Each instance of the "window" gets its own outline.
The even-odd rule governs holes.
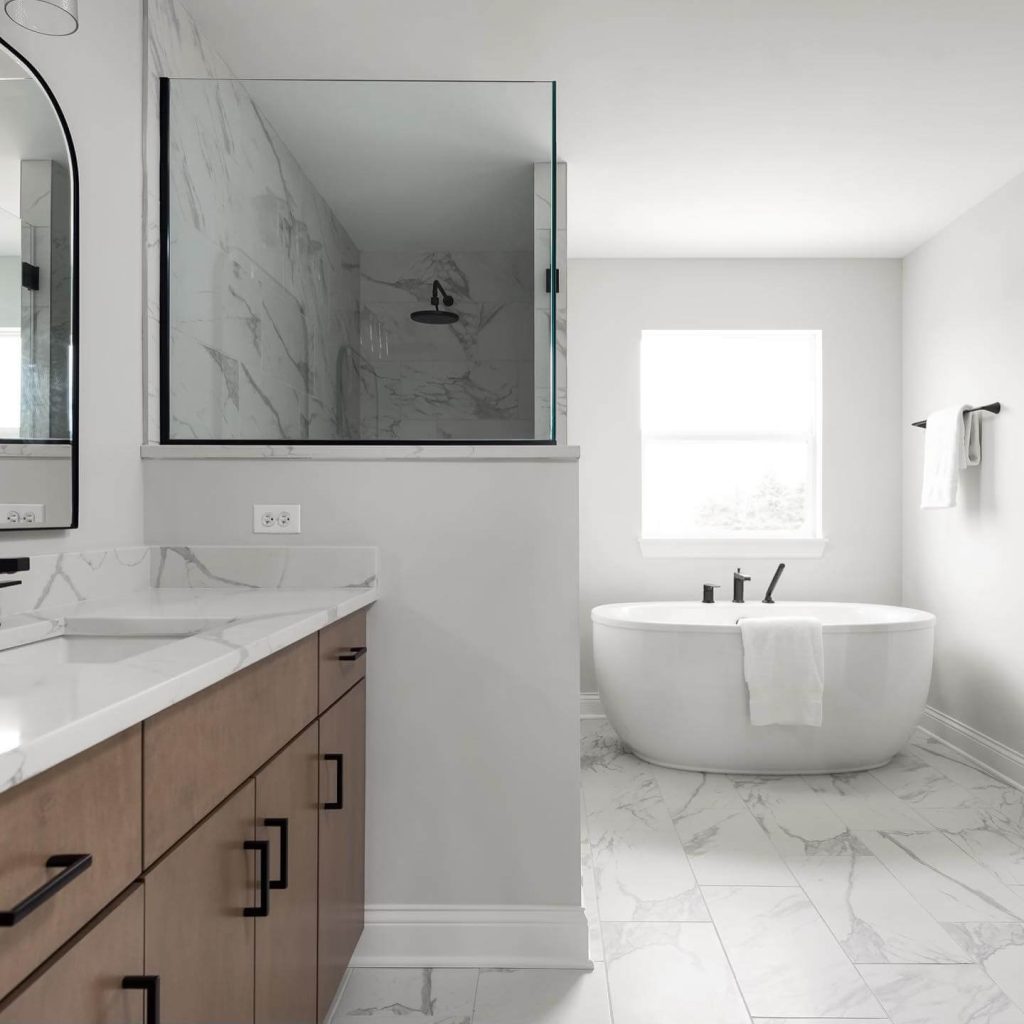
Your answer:
[[[22,345],[20,329],[0,328],[0,438],[19,438],[21,419],[21,377]]]
[[[820,498],[821,332],[808,330],[688,331],[644,331],[641,340],[642,544],[645,555],[685,555],[747,553],[753,556],[820,555],[822,551]]]

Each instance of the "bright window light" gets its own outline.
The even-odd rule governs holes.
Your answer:
[[[688,540],[742,538],[820,538],[821,332],[808,330],[706,331],[643,331],[641,349],[642,538]]]
[[[19,329],[11,328],[0,328],[0,437],[9,438],[19,438],[21,419],[21,373],[22,351],[21,333]]]

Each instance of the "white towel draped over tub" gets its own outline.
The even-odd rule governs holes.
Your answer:
[[[928,416],[926,422],[922,495],[921,504],[922,509],[949,508],[957,504],[960,470],[981,462],[981,421],[979,411],[969,412],[969,406],[961,405],[938,410]]]
[[[755,726],[778,724],[820,726],[822,722],[822,702],[824,686],[823,633],[821,621],[813,618],[781,617],[753,617],[739,620],[744,657],[744,674],[748,686],[751,724]]]

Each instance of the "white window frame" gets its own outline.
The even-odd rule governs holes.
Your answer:
[[[711,535],[671,538],[641,536],[639,542],[644,557],[700,557],[715,558],[737,556],[752,558],[815,558],[823,555],[828,542],[823,534],[822,485],[822,415],[823,393],[822,362],[822,331],[818,329],[785,329],[752,328],[723,330],[707,329],[682,329],[667,331],[644,331],[641,336],[656,333],[715,335],[756,335],[805,334],[813,337],[815,357],[811,363],[812,385],[815,405],[810,430],[787,433],[744,430],[735,432],[647,433],[640,426],[640,458],[642,475],[644,462],[644,445],[647,440],[712,441],[800,441],[808,444],[808,481],[810,489],[809,518],[804,530],[799,533],[771,533],[718,536]],[[641,478],[641,503],[643,487]]]

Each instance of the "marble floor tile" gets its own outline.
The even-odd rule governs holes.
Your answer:
[[[942,922],[1010,921],[1024,918],[1024,900],[941,833],[891,833],[863,831],[856,835],[935,920]]]
[[[920,811],[925,808],[973,807],[976,802],[969,789],[953,781],[932,765],[911,753],[904,751],[897,754],[888,764],[870,773],[898,797]]]
[[[948,931],[969,955],[981,965],[989,976],[1010,998],[1018,1008],[1024,1010],[1024,923],[968,923],[945,925]]]
[[[753,1019],[752,1024],[889,1024],[888,1018],[792,1018],[766,1018],[758,1017]]]
[[[583,831],[581,845],[582,904],[588,921],[589,947],[590,959],[596,962],[604,960],[604,955],[598,910],[596,880],[594,872],[592,851],[586,829],[586,813],[584,805],[582,809],[581,826]]]
[[[608,989],[604,963],[597,963],[593,972],[562,970],[480,970],[473,1024],[611,1024]]]
[[[351,973],[340,1003],[333,1016],[331,1024],[367,1020],[384,1020],[396,1018],[421,1024],[471,1024],[479,971],[472,969],[416,969],[356,968]]]
[[[656,780],[696,878],[700,884],[793,885],[793,878],[765,832],[747,809],[730,778],[720,775],[655,768],[651,773]]]
[[[708,916],[694,876],[656,784],[648,774],[639,772],[619,778],[609,779],[583,780],[600,917],[602,921],[708,921]]]
[[[799,883],[839,942],[847,956],[855,963],[954,963],[971,962],[971,958],[873,856],[849,855],[792,860],[788,863]]]
[[[932,826],[909,806],[898,798],[868,772],[843,774],[806,776],[808,784],[851,831],[860,830],[901,831],[932,831]]]
[[[1024,884],[1024,828],[1014,823],[999,810],[985,805],[976,805],[971,807],[949,808],[923,808],[922,813],[933,825],[973,858],[983,865],[1004,882],[1011,884]]]
[[[608,957],[607,970],[614,1024],[747,1024],[749,1018],[734,977],[713,926],[708,924],[633,923],[604,924],[604,939]]]
[[[888,1013],[893,1024],[1024,1024],[1024,1013],[1014,1005],[979,966],[972,964],[948,965],[862,965],[860,971]]]
[[[842,820],[808,784],[805,779],[797,776],[777,777],[734,776],[733,780],[736,790],[779,852],[786,858],[838,854],[863,848]]]
[[[703,891],[714,922],[751,1014],[762,1017],[807,1016],[885,1017],[883,1011],[802,890],[795,887],[706,887]]]

